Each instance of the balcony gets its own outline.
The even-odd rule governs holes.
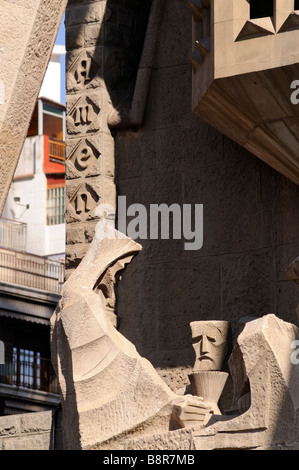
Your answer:
[[[27,228],[27,224],[9,219],[1,218],[0,221],[0,247],[6,248],[19,251],[26,251]]]
[[[61,261],[50,260],[46,258],[16,251],[3,248],[0,248],[0,281],[19,285],[59,294],[64,280],[64,265]]]
[[[57,379],[53,368],[50,359],[41,357],[39,353],[35,353],[29,350],[14,347],[10,353],[6,353],[5,364],[0,366],[0,384],[16,387],[20,387],[27,390],[36,390],[44,392],[58,394],[58,388]]]
[[[65,164],[65,142],[49,138],[48,141],[48,152],[49,160],[53,162],[61,163]]]
[[[193,71],[192,107],[194,113],[295,183],[299,185],[299,104],[295,104],[292,97],[299,82],[299,20],[298,1],[290,0],[279,1],[229,0],[188,0],[192,15],[193,49],[191,56]]]

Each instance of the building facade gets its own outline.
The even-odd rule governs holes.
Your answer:
[[[63,51],[61,47],[55,46],[47,71],[41,91],[34,110],[26,138],[7,198],[0,222],[0,317],[0,335],[4,350],[4,363],[0,367],[0,413],[3,415],[46,410],[56,408],[59,403],[57,384],[50,358],[50,318],[57,304],[64,276],[65,227],[64,222],[65,158],[65,107],[60,101],[60,58]]]

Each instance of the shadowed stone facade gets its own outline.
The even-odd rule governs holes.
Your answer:
[[[197,117],[193,116],[191,110],[192,95],[191,91],[192,71],[189,59],[191,39],[191,14],[184,0],[165,1],[159,35],[160,42],[153,69],[144,121],[138,131],[125,129],[117,132],[115,137],[116,157],[116,179],[119,195],[127,195],[127,205],[138,202],[147,206],[156,203],[203,204],[203,222],[204,236],[203,247],[197,251],[184,251],[183,240],[140,240],[144,250],[129,268],[118,288],[118,315],[121,332],[135,344],[139,352],[150,360],[171,387],[176,390],[188,383],[187,373],[192,367],[194,361],[189,324],[192,320],[230,320],[234,333],[239,318],[245,315],[260,316],[272,312],[284,320],[297,324],[296,309],[298,293],[285,274],[287,266],[298,254],[299,243],[298,230],[299,218],[298,213],[299,191],[297,186]]]

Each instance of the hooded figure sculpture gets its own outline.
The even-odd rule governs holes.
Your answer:
[[[164,382],[150,363],[139,355],[134,345],[116,330],[111,320],[107,309],[113,302],[115,277],[119,271],[123,269],[141,249],[140,245],[117,231],[108,227],[103,232],[103,226],[99,223],[93,240],[86,255],[78,267],[64,284],[60,301],[51,319],[52,360],[58,379],[61,397],[62,410],[63,444],[65,449],[78,449],[99,448],[100,444],[128,432],[132,433],[136,427],[149,422],[157,429],[168,431],[173,399],[177,397]],[[204,403],[199,411],[204,412]]]

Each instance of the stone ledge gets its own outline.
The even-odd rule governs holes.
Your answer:
[[[61,426],[60,422],[61,418],[61,413],[55,414],[55,412],[49,411],[44,412],[36,412],[16,415],[4,416],[0,417],[0,450],[47,450],[62,449],[61,430]]]

